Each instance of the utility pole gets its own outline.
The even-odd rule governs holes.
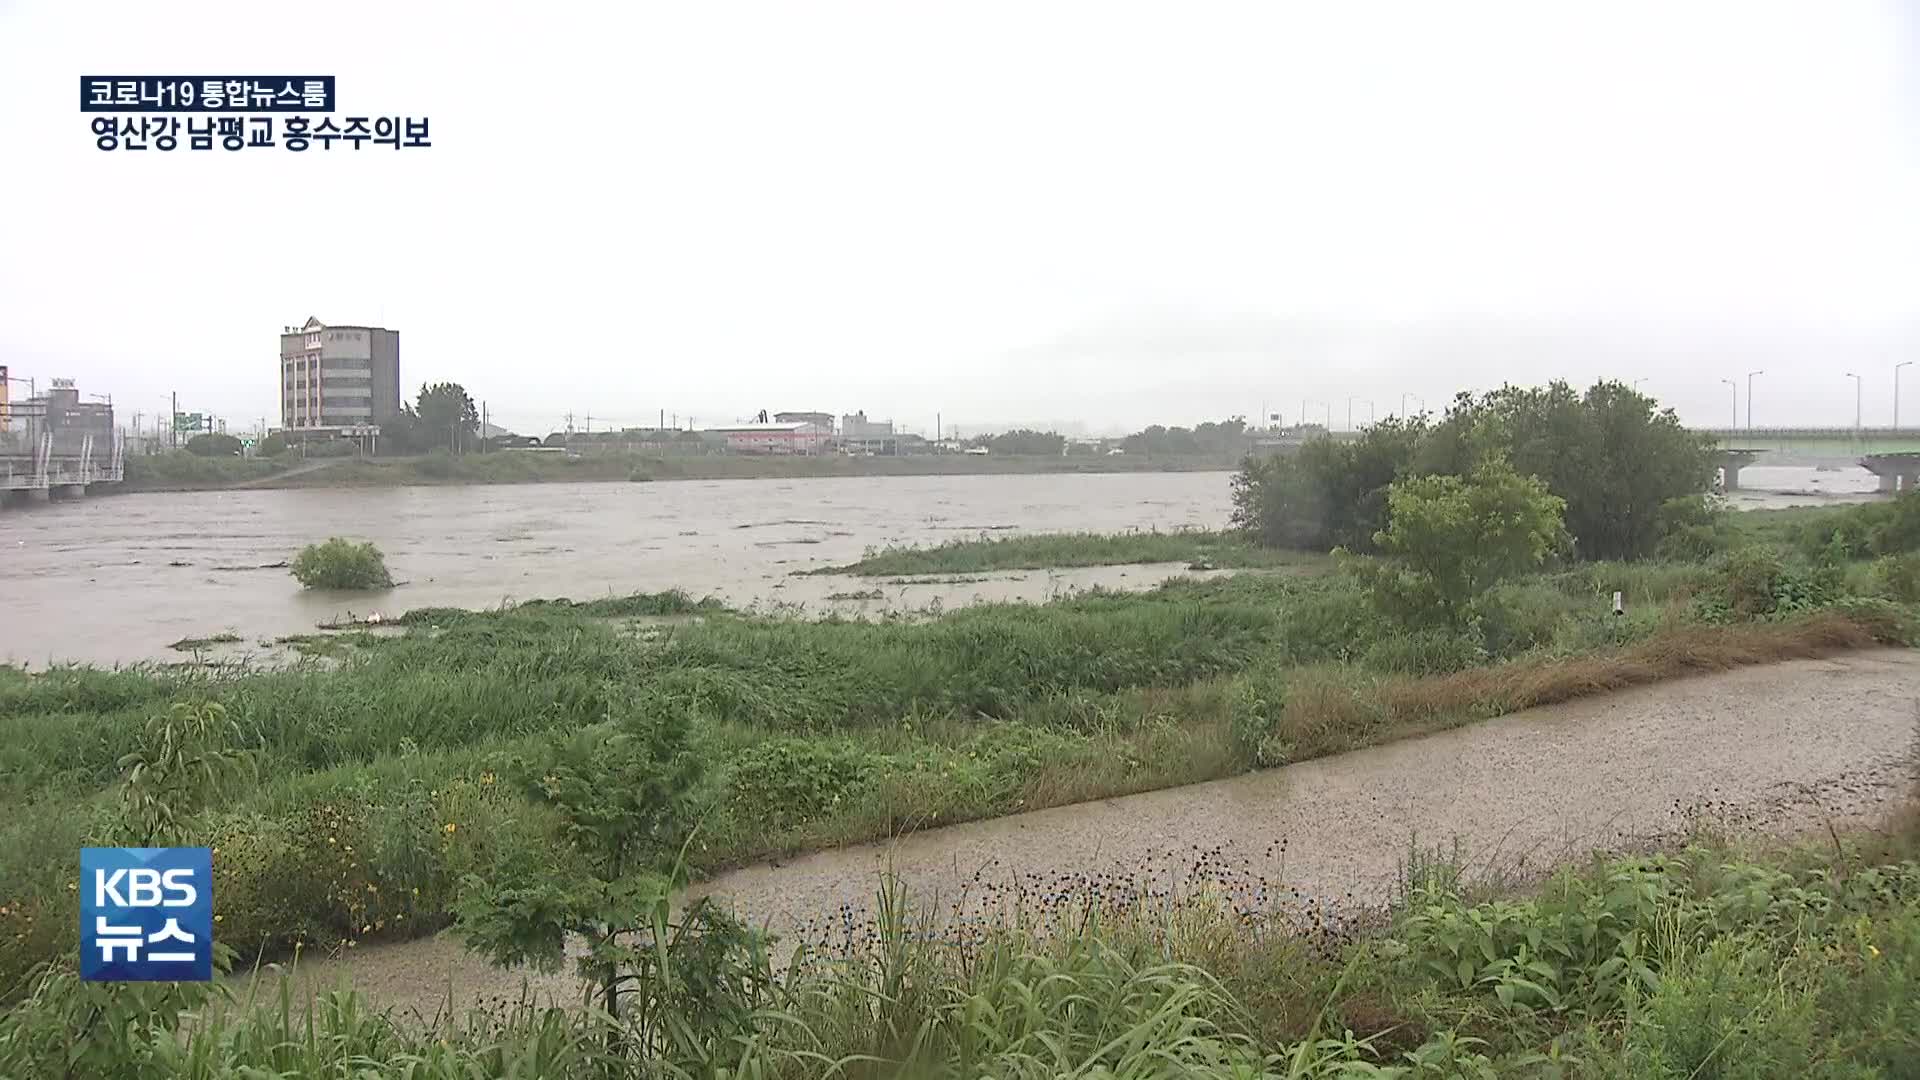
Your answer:
[[[1739,424],[1738,397],[1738,384],[1732,380],[1723,378],[1720,381],[1729,386],[1732,393],[1732,413],[1730,433],[1738,430]]]
[[[1302,403],[1300,424],[1303,428],[1306,423],[1306,412],[1308,404],[1307,399],[1303,398]]]
[[[656,430],[665,430],[666,426],[665,421],[666,417],[664,408],[659,411],[659,421]]]
[[[1893,425],[1896,434],[1899,428],[1900,369],[1910,365],[1914,362],[1910,360],[1897,363],[1894,367]]]
[[[1754,376],[1766,373],[1762,370],[1747,372],[1747,429],[1750,436],[1753,430],[1752,411],[1753,398],[1752,387],[1752,380]]]
[[[169,418],[169,422],[170,448],[177,448],[177,419],[178,415],[177,392],[171,392],[172,414]]]
[[[1862,415],[1861,411],[1863,379],[1861,375],[1849,372],[1846,376],[1856,379],[1856,439],[1860,436],[1862,429]]]
[[[943,418],[941,413],[937,410],[936,415],[936,443],[942,441],[943,437],[943,431],[942,422]],[[1897,400],[1897,392],[1896,394],[1896,402]]]
[[[483,453],[486,449],[487,431],[489,424],[489,416],[487,403],[483,398],[481,416],[482,420],[480,434],[481,439],[480,444]]]

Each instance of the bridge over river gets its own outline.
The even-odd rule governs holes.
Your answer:
[[[1920,480],[1920,428],[1832,428],[1786,427],[1695,429],[1716,440],[1725,490],[1737,490],[1739,470],[1764,458],[1769,464],[1796,465],[1858,465],[1877,475],[1881,492],[1910,491]]]
[[[29,437],[0,440],[0,504],[11,505],[20,502],[82,497],[92,485],[120,482],[124,475],[124,439],[117,431],[108,436],[89,433],[60,433],[41,429]]]

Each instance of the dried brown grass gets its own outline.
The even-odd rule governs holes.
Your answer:
[[[1785,660],[1818,657],[1897,641],[1897,628],[1830,609],[1787,621],[1724,626],[1676,625],[1645,641],[1613,652],[1570,658],[1531,658],[1439,676],[1399,676],[1357,683],[1337,669],[1305,669],[1289,683],[1279,735],[1290,747],[1289,760],[1296,761],[1383,743],[1539,706],[1675,678]]]

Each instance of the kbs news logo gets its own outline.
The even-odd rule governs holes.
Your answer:
[[[174,848],[81,848],[81,978],[96,981],[209,981],[212,975],[212,889],[210,848],[202,847]]]

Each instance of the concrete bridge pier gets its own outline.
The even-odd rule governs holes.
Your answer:
[[[1879,479],[1878,490],[1885,493],[1895,493],[1911,491],[1920,483],[1920,452],[1870,454],[1860,459],[1860,465],[1876,475]]]
[[[1716,465],[1722,475],[1722,491],[1731,492],[1739,489],[1738,476],[1740,469],[1751,464],[1760,455],[1761,451],[1740,449],[1724,449],[1718,451]]]

